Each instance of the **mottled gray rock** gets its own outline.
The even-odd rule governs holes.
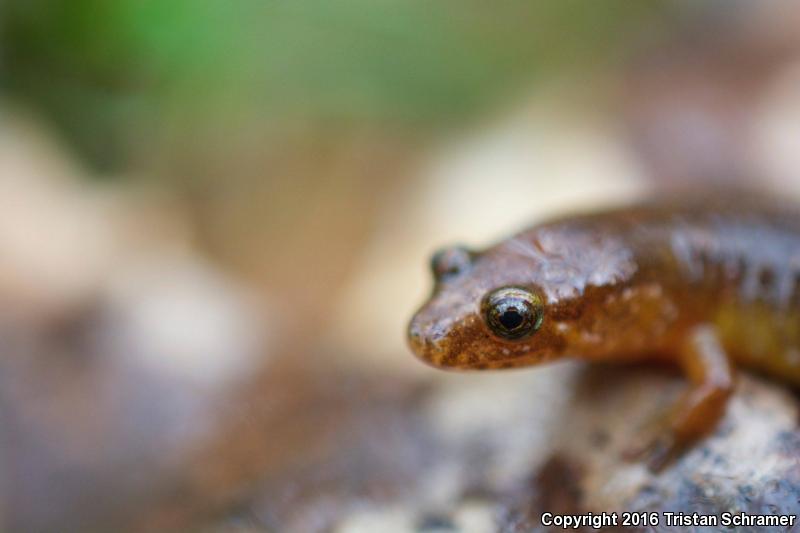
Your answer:
[[[384,375],[326,381],[314,378],[316,399],[302,405],[315,409],[313,420],[327,420],[307,443],[274,447],[290,433],[270,432],[271,447],[282,452],[238,493],[233,513],[225,500],[217,501],[223,531],[245,524],[254,530],[309,531],[449,531],[544,531],[539,522],[543,512],[579,514],[622,511],[779,514],[799,511],[797,399],[783,386],[744,373],[725,419],[709,437],[659,474],[630,458],[629,449],[652,436],[653,422],[680,392],[683,382],[676,373],[661,367],[601,367],[566,364],[520,372],[446,375],[426,384],[402,383]],[[196,506],[210,491],[191,492],[191,483],[184,487],[184,502],[173,502],[172,511],[191,501]],[[656,531],[673,531],[662,520]],[[360,402],[352,399],[354,387],[359,390]],[[189,521],[195,512],[187,512],[182,518]]]

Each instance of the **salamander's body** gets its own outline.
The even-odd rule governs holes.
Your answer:
[[[571,355],[592,360],[662,359],[679,364],[693,385],[676,407],[655,453],[657,463],[713,426],[721,414],[733,384],[733,362],[762,371],[800,386],[800,213],[769,202],[740,200],[712,203],[663,201],[601,213],[561,219],[526,230],[479,254],[458,247],[437,253],[432,264],[437,283],[432,297],[413,318],[409,327],[410,345],[419,356],[434,366],[467,369],[522,367]]]

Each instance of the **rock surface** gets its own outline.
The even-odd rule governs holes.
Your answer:
[[[220,517],[211,531],[457,531],[547,531],[540,521],[542,513],[654,512],[784,514],[798,512],[800,495],[798,400],[781,386],[744,373],[725,418],[713,434],[659,474],[626,457],[632,445],[648,437],[651,422],[680,393],[682,382],[677,374],[661,367],[598,367],[567,363],[529,371],[435,377],[427,382],[401,382],[389,376],[346,377],[335,374],[312,377],[305,403],[295,406],[296,418],[249,432],[248,453],[237,454],[247,465],[258,448],[274,450],[273,459],[251,466],[251,481],[211,502],[206,498],[220,485],[219,478],[204,478],[203,471],[230,472],[231,449],[223,447],[197,467],[198,476],[186,480],[174,501],[151,515],[146,527],[175,528],[209,512]],[[661,515],[661,523],[647,531],[672,531]]]

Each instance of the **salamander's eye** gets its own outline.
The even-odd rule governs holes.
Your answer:
[[[530,335],[539,329],[543,320],[544,308],[541,298],[537,295],[521,287],[510,286],[496,289],[488,293],[484,298],[481,305],[481,309],[485,322],[492,332],[503,339],[512,340],[521,339]]]
[[[455,246],[438,250],[433,256],[431,260],[431,269],[436,280],[439,281],[455,276],[469,269],[472,264],[474,253],[462,246]]]

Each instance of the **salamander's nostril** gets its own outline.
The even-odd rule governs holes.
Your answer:
[[[419,346],[423,344],[422,340],[422,336],[419,325],[413,320],[408,326],[407,335],[408,339],[412,346]]]

